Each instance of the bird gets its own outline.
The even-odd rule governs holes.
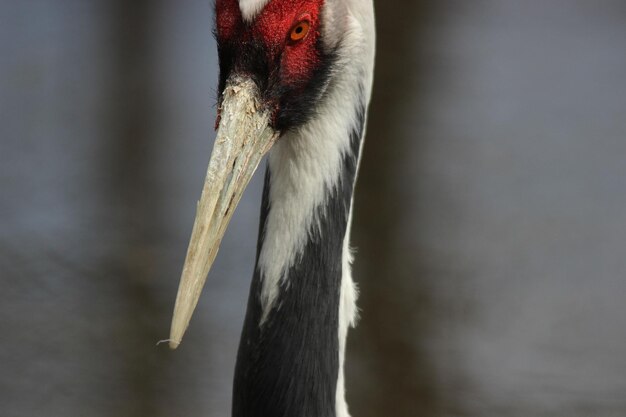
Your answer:
[[[169,344],[174,350],[183,338],[227,226],[243,192],[265,155],[266,163],[255,264],[234,372],[232,417],[349,417],[344,385],[344,361],[348,328],[354,326],[358,313],[356,302],[358,290],[352,278],[350,238],[354,193],[373,81],[376,36],[373,0],[215,0],[215,33],[219,60],[218,96],[215,141],[197,210],[174,309]]]

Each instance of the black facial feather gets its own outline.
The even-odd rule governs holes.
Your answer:
[[[336,50],[325,51],[322,42],[318,40],[316,46],[319,58],[317,66],[313,68],[311,78],[299,83],[282,79],[280,64],[281,54],[270,57],[265,46],[261,42],[254,40],[245,40],[241,42],[223,41],[216,37],[217,41],[220,70],[218,86],[218,108],[220,103],[222,94],[230,77],[237,75],[245,75],[251,77],[257,85],[261,94],[261,101],[273,115],[271,122],[273,128],[283,133],[291,129],[297,128],[310,120],[322,98],[336,64],[338,55]]]
[[[332,74],[336,66],[338,55],[335,49],[325,53],[321,40],[318,40],[316,46],[319,56],[319,64],[313,70],[312,76],[302,85],[289,86],[281,83],[267,93],[271,93],[271,98],[279,103],[278,111],[275,117],[275,128],[282,132],[298,127],[306,123],[314,116],[327,88]]]

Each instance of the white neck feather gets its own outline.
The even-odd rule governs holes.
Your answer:
[[[270,152],[268,161],[270,173],[270,209],[266,219],[264,238],[258,261],[258,266],[262,280],[261,303],[263,311],[262,325],[275,305],[285,274],[302,253],[311,231],[319,220],[316,216],[317,209],[324,205],[326,196],[336,186],[341,174],[343,158],[350,148],[351,133],[358,127],[359,113],[368,104],[371,90],[374,52],[374,26],[372,1],[352,0],[347,2],[343,34],[339,48],[340,59],[323,103],[312,120],[300,129],[283,135]],[[352,212],[350,208],[348,227],[344,241],[338,337],[339,341],[339,370],[336,401],[336,417],[349,417],[344,395],[344,374],[343,369],[346,337],[348,328],[356,319],[356,289],[351,277],[349,235]],[[260,10],[267,1],[263,0],[240,0],[241,10]],[[326,0],[332,4],[338,0]],[[334,14],[336,20],[340,14]]]

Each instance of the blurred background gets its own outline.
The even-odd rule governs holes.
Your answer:
[[[347,362],[348,401],[355,417],[418,416],[552,416],[609,417],[626,415],[626,28],[625,1],[377,0],[378,62],[365,151],[356,198],[353,244],[358,250],[354,273],[361,289],[362,322],[350,333]],[[0,414],[4,417],[55,417],[228,416],[235,356],[254,259],[262,176],[256,175],[233,219],[184,344],[176,353],[154,343],[167,337],[178,280],[213,139],[217,67],[210,0],[29,0],[0,2]]]

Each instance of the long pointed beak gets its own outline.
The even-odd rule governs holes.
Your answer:
[[[258,91],[254,82],[248,78],[236,77],[228,82],[223,94],[219,127],[197,211],[176,300],[172,322],[169,342],[170,348],[175,349],[180,343],[189,323],[210,269],[214,261],[227,226],[244,191],[263,156],[272,147],[279,134],[269,126],[270,115],[260,107],[258,100]]]

